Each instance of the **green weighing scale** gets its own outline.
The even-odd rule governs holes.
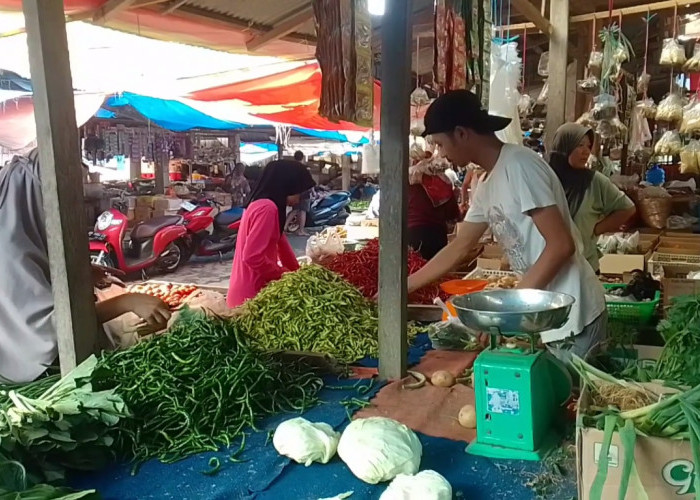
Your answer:
[[[467,447],[467,452],[476,455],[499,459],[540,460],[561,441],[554,424],[563,416],[562,406],[570,399],[572,379],[566,366],[545,350],[536,348],[536,336],[541,332],[562,327],[566,322],[575,299],[568,295],[538,290],[492,290],[455,297],[450,300],[461,322],[472,330],[490,333],[490,346],[475,359],[473,370],[477,420],[477,438]],[[528,337],[527,344],[516,342],[516,338]],[[505,338],[505,345],[499,345],[498,336]]]

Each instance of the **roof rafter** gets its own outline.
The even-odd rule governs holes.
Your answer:
[[[310,4],[296,11],[284,16],[285,20],[276,25],[270,30],[255,36],[247,42],[247,49],[252,52],[257,50],[267,44],[288,35],[292,33],[300,26],[312,19],[314,15],[312,5]]]

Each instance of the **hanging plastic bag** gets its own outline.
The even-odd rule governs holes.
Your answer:
[[[662,155],[675,155],[680,153],[683,145],[679,132],[674,130],[670,130],[665,132],[656,144],[654,148],[655,153]]]
[[[369,175],[375,175],[380,173],[379,159],[380,155],[380,148],[379,144],[364,144],[362,152],[362,174]]]
[[[681,121],[683,117],[683,102],[681,97],[677,94],[671,93],[659,103],[657,108],[656,119],[658,121],[673,123]]]
[[[579,92],[587,94],[593,94],[597,92],[599,88],[600,84],[599,80],[596,76],[592,74],[582,80],[577,80],[577,87]]]
[[[326,464],[335,455],[340,437],[340,433],[336,432],[328,423],[313,423],[301,417],[296,417],[279,424],[274,433],[273,444],[278,453],[308,467],[315,462]]]
[[[644,115],[644,111],[638,102],[631,117],[629,140],[629,150],[633,153],[640,150],[643,150],[647,142],[652,140],[652,136],[649,125],[648,120]]]
[[[668,38],[663,40],[662,49],[659,64],[663,66],[680,67],[686,62],[685,48],[674,38]]]
[[[431,103],[431,99],[430,99],[426,90],[418,86],[411,94],[410,99],[411,105],[419,107],[427,106]]]
[[[598,122],[591,117],[591,112],[584,112],[576,121],[578,124],[595,130],[597,128]]]
[[[649,84],[651,80],[651,75],[644,71],[638,76],[636,90],[638,94],[645,94],[648,92]]]
[[[547,51],[541,54],[538,65],[538,74],[545,78],[549,76],[549,52]]]
[[[521,97],[518,87],[522,74],[521,60],[518,54],[517,43],[512,42],[499,45],[493,45],[490,57],[491,66],[490,83],[490,95],[499,97],[499,99],[489,99],[488,111],[492,115],[506,117],[512,120],[505,129],[496,132],[496,136],[503,142],[511,144],[522,145],[523,141],[523,135],[519,122],[519,102]]]
[[[643,116],[648,119],[655,119],[657,114],[658,108],[652,97],[647,98],[637,102],[637,106],[639,107],[641,111]]]
[[[373,484],[392,480],[399,474],[413,475],[419,471],[422,454],[422,445],[414,432],[404,425],[392,419],[381,417],[373,417],[365,419],[357,419],[350,423],[341,436],[338,446],[338,454],[355,476],[366,483]]]
[[[694,47],[693,56],[689,59],[686,62],[683,66],[683,70],[686,72],[700,72],[700,44],[695,43]]]
[[[544,84],[537,98],[537,104],[543,105],[546,104],[548,98],[549,88],[549,84],[548,80],[545,80]]]
[[[476,334],[466,327],[447,307],[441,299],[437,298],[433,302],[442,308],[446,314],[447,320],[430,324],[428,327],[428,332],[431,343],[434,349],[439,350],[465,350],[469,347],[471,347],[476,339]]]
[[[594,51],[590,53],[588,64],[588,68],[592,70],[599,70],[602,68],[603,60],[603,52]]]
[[[609,120],[617,116],[617,102],[614,96],[606,93],[602,93],[594,98],[593,118],[597,120]]]
[[[700,131],[700,103],[696,103],[688,110],[683,113],[683,118],[681,123],[680,132],[683,134],[694,134]]]
[[[630,60],[630,55],[628,46],[624,43],[619,43],[615,48],[612,55],[612,59],[616,64],[621,65]]]
[[[534,103],[532,97],[528,94],[521,94],[518,104],[518,110],[521,116],[525,116],[528,115]]]
[[[399,474],[382,494],[379,500],[452,500],[453,496],[452,488],[450,484],[443,476],[436,472],[431,470],[424,470],[413,476],[403,474]]]
[[[680,157],[681,161],[680,172],[683,174],[700,174],[700,142],[696,140],[692,140],[680,151]]]

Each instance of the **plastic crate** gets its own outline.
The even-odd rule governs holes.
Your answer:
[[[700,255],[680,254],[672,254],[655,252],[648,262],[648,271],[657,279],[663,276],[663,265],[671,265],[683,267],[687,267],[691,270],[696,269],[700,263]]]
[[[606,301],[607,308],[609,319],[629,321],[644,325],[649,323],[653,320],[656,309],[661,300],[661,292],[657,291],[653,300],[644,302],[614,301]],[[605,291],[628,286],[624,284],[604,284]]]
[[[495,270],[476,268],[465,276],[464,279],[487,279],[491,277],[517,277],[517,273],[510,271]]]

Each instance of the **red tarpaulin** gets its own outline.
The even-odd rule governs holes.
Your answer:
[[[321,71],[318,63],[311,63],[301,67],[260,78],[213,87],[192,92],[188,97],[195,100],[210,101],[241,100],[255,106],[281,106],[289,109],[269,114],[251,113],[255,116],[280,123],[288,124],[301,128],[324,130],[366,131],[369,129],[347,122],[336,123],[322,117],[318,113],[319,102],[321,93]],[[379,120],[381,96],[381,85],[375,81],[374,92],[374,118],[375,128],[379,130]]]
[[[238,29],[201,18],[188,17],[176,11],[164,16],[158,11],[142,8],[119,11],[110,16],[102,25],[107,27],[159,40],[176,42],[230,52],[247,53],[246,42],[252,37],[248,29]],[[276,40],[265,45],[256,51],[256,55],[284,57],[291,56],[297,57],[302,56],[313,57],[315,48],[304,43]],[[66,13],[80,18],[82,14],[92,14],[108,0],[64,0],[64,9]],[[0,0],[0,10],[22,11],[22,0]]]

